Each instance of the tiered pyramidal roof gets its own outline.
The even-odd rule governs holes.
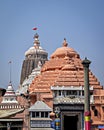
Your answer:
[[[7,86],[9,87],[7,88],[5,93],[3,97],[3,101],[0,103],[7,103],[5,104],[10,103],[8,104],[13,103],[18,103],[17,99],[16,101],[16,96],[15,92],[11,83]]]
[[[80,55],[73,49],[69,47],[68,48],[68,44],[66,40],[67,39],[64,39],[63,46],[57,49],[56,50],[51,56],[50,60],[46,62],[43,66],[41,70],[41,74],[34,79],[29,89],[30,93],[39,92],[50,92],[51,94],[51,86],[58,87],[56,86],[60,87],[64,86],[65,87],[70,87],[72,86],[77,87],[84,86],[84,72],[82,62],[82,60],[80,59]],[[90,87],[93,87],[93,89],[102,89],[102,87],[97,79],[93,73],[89,70],[89,81]]]

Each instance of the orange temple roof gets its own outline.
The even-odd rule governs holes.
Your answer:
[[[75,86],[75,87],[84,86],[84,72],[83,68],[82,61],[80,58],[79,54],[71,48],[66,45],[68,45],[66,41],[66,39],[64,39],[64,42],[62,47],[57,49],[56,50],[51,56],[50,60],[45,63],[42,68],[41,71],[40,75],[37,76],[33,81],[29,88],[30,93],[33,93],[38,91],[49,92],[51,93],[50,87],[53,86],[62,86],[66,87]],[[90,86],[93,86],[93,88],[98,89],[102,89],[102,87],[97,79],[93,74],[90,69],[89,72],[89,78]]]

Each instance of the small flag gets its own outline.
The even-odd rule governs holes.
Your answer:
[[[36,26],[34,29],[33,27],[33,30],[37,30]]]

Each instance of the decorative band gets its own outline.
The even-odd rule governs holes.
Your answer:
[[[92,117],[88,116],[85,116],[85,121],[90,121],[90,118]]]

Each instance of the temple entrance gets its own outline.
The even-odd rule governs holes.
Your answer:
[[[79,130],[77,129],[78,125],[77,127],[78,118],[78,115],[74,116],[76,115],[70,116],[65,115],[64,118],[64,130]]]
[[[58,108],[59,112],[60,110],[59,114],[60,120],[61,130],[84,130],[84,105],[82,104],[78,105],[80,104],[60,104],[54,108]]]

